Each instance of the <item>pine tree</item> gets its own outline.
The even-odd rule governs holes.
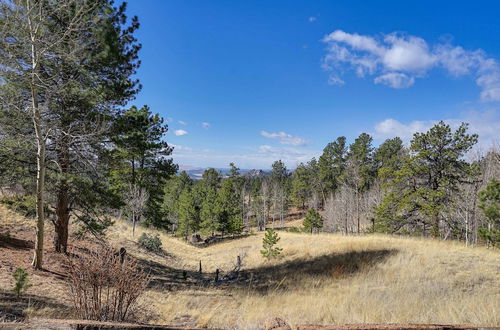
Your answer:
[[[241,216],[241,210],[239,194],[240,193],[236,188],[234,182],[234,178],[229,178],[224,180],[219,191],[218,191],[215,203],[215,211],[217,212],[218,224],[218,229],[222,234],[227,233],[235,234],[240,233],[243,229],[243,222]]]
[[[322,229],[323,225],[323,219],[322,217],[316,209],[309,209],[307,214],[303,221],[303,225],[305,230],[311,233],[314,231],[318,232]]]
[[[375,227],[379,230],[394,233],[408,230],[419,231],[425,234],[430,231],[433,236],[440,236],[440,224],[451,207],[452,196],[457,192],[462,178],[467,176],[472,169],[471,165],[464,160],[464,156],[477,142],[478,136],[474,134],[467,134],[468,125],[464,122],[453,133],[450,126],[441,121],[425,133],[415,133],[410,146],[410,155],[404,158],[400,169],[394,173],[394,177],[388,185],[386,195],[375,211]]]
[[[283,248],[275,247],[275,245],[279,242],[280,238],[275,230],[271,229],[267,229],[265,235],[263,239],[263,250],[261,250],[261,254],[268,260],[275,258],[281,253],[282,249]]]
[[[177,214],[178,213],[179,221],[177,229],[177,235],[182,236],[187,240],[190,234],[195,233],[199,228],[199,212],[196,207],[195,201],[193,197],[192,190],[189,188],[183,190],[179,197]]]
[[[479,229],[479,236],[493,246],[500,245],[500,181],[493,179],[487,186],[486,188],[479,193],[479,201],[480,199],[479,208],[482,210],[486,220],[487,225]]]
[[[151,224],[159,228],[167,228],[169,219],[161,211],[161,205],[165,182],[177,171],[178,165],[174,165],[171,158],[167,158],[174,150],[163,140],[168,128],[160,116],[151,112],[148,106],[139,108],[132,106],[129,110],[125,111],[115,123],[113,141],[117,147],[113,154],[116,160],[125,163],[122,167],[112,173],[115,180],[116,190],[131,185],[146,190],[149,197],[144,215],[148,224]],[[131,220],[135,223],[140,222],[140,217]]]
[[[323,149],[323,153],[320,157],[318,163],[319,178],[321,182],[322,192],[324,198],[337,190],[340,183],[340,180],[346,166],[347,149],[345,136],[341,136],[336,139],[336,141],[326,144],[328,145]]]

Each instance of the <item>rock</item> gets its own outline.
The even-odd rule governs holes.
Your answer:
[[[272,317],[265,320],[263,328],[265,330],[291,330],[291,328],[283,319],[276,317]]]
[[[196,244],[203,241],[200,235],[198,234],[194,234],[189,238],[189,242],[192,244]]]

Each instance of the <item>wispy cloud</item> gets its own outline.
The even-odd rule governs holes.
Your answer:
[[[407,88],[414,84],[417,78],[424,78],[433,68],[442,68],[454,77],[469,75],[473,77],[476,83],[481,89],[480,99],[485,102],[500,101],[500,65],[497,60],[488,56],[483,50],[467,50],[460,46],[455,46],[449,43],[442,43],[431,46],[422,38],[400,33],[391,33],[380,38],[337,30],[323,37],[323,42],[327,44],[327,53],[323,59],[323,68],[331,73],[328,80],[330,84],[341,85],[345,82],[339,76],[348,69],[354,70],[358,77],[375,76],[374,82],[378,84],[384,84],[394,88]]]
[[[210,128],[211,124],[207,122],[203,122],[202,121],[201,126],[206,129]]]
[[[187,125],[188,123],[184,121],[180,120],[177,122],[182,125]]]
[[[179,130],[175,130],[174,133],[176,136],[180,136],[187,135],[188,133],[187,131],[182,129],[177,129]]]
[[[308,141],[306,139],[289,134],[282,131],[277,133],[270,133],[266,131],[263,130],[259,133],[264,137],[277,140],[280,144],[287,145],[299,146],[303,146],[307,145]]]
[[[318,18],[314,16],[310,16],[308,19],[309,22],[315,22],[317,19]]]

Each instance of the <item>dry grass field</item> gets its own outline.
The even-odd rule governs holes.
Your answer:
[[[284,250],[278,259],[268,262],[260,255],[263,233],[257,233],[241,238],[228,240],[206,247],[196,247],[165,234],[160,234],[165,254],[159,255],[144,251],[135,242],[141,233],[150,231],[139,227],[133,239],[131,227],[128,223],[117,221],[108,234],[109,242],[117,248],[123,246],[147,268],[152,277],[151,286],[140,299],[141,321],[164,324],[247,329],[259,329],[265,319],[271,316],[281,317],[292,324],[402,323],[465,324],[480,326],[500,326],[500,251],[478,247],[465,247],[462,243],[409,238],[370,235],[357,237],[325,234],[315,235],[279,232],[281,239],[278,245]],[[58,275],[60,271],[57,267],[58,256],[50,253],[50,225],[48,225],[47,254],[49,272],[30,272],[33,285],[27,292],[32,299],[27,312],[29,316],[70,317],[70,307],[63,278]],[[12,285],[10,276],[16,266],[29,267],[31,252],[28,237],[33,234],[30,221],[0,207],[0,233],[10,232],[11,237],[27,242],[24,248],[14,247],[7,244],[0,244],[0,310],[13,300],[8,291]],[[242,259],[243,266],[238,278],[212,284],[215,270],[220,269],[223,276],[234,267],[238,254]],[[198,273],[200,259],[204,273]]]
[[[257,328],[268,316],[279,316],[293,324],[400,323],[431,323],[500,326],[500,253],[491,249],[466,247],[458,242],[444,242],[428,239],[400,238],[374,235],[357,237],[325,234],[315,235],[280,232],[283,253],[277,261],[266,262],[260,254],[262,233],[240,239],[231,240],[204,248],[198,248],[166,235],[161,235],[164,248],[169,254],[168,258],[155,257],[155,261],[166,266],[184,269],[196,273],[200,259],[205,270],[212,273],[218,268],[228,270],[232,268],[238,255],[243,257],[244,271],[254,274],[252,279],[220,288],[206,287],[192,287],[173,292],[163,291],[159,287],[148,292],[143,298],[144,303],[157,313],[161,322],[170,323],[186,317],[199,326]],[[129,224],[121,223],[114,227],[110,239],[115,244],[128,246],[128,250],[135,251]]]

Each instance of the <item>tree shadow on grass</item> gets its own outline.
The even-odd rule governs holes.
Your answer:
[[[369,269],[380,263],[384,262],[387,258],[397,253],[397,250],[385,249],[367,251],[359,251],[325,255],[309,259],[302,259],[281,263],[272,264],[263,267],[247,269],[243,269],[238,272],[230,272],[230,270],[220,270],[219,281],[215,282],[215,272],[201,273],[192,269],[180,269],[168,266],[149,260],[139,259],[140,264],[151,276],[150,288],[161,291],[174,291],[213,286],[223,289],[250,290],[255,293],[266,294],[271,290],[283,290],[304,287],[305,282],[319,282],[328,279],[341,279]]]
[[[50,308],[61,311],[68,310],[69,307],[53,299],[30,294],[25,294],[18,298],[14,293],[0,289],[0,321],[23,321],[27,316],[23,313],[27,308],[38,309]]]
[[[248,290],[249,289],[256,293],[267,294],[269,290],[281,290],[292,289],[295,287],[304,287],[304,281],[315,280],[320,283],[322,280],[331,279],[339,279],[353,275],[357,273],[371,268],[383,262],[389,257],[397,253],[397,250],[391,249],[379,249],[381,250],[361,251],[356,251],[344,253],[324,255],[310,259],[303,259],[251,269],[243,270],[235,281],[234,285],[239,288]]]

